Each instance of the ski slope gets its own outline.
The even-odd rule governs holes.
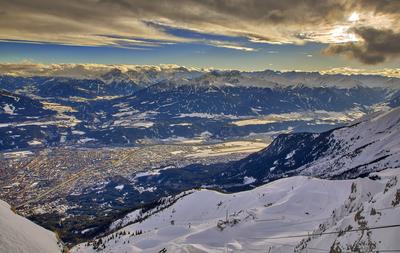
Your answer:
[[[400,228],[390,228],[383,232],[376,230],[371,238],[361,236],[367,232],[349,232],[343,237],[336,234],[315,236],[308,241],[303,241],[308,233],[327,231],[343,231],[350,223],[354,229],[361,227],[358,212],[367,220],[366,226],[377,226],[396,223],[400,223],[400,213],[399,202],[395,206],[391,204],[400,193],[400,170],[396,169],[376,173],[381,179],[375,180],[364,178],[352,180],[328,180],[299,176],[279,180],[249,191],[232,194],[224,194],[209,190],[198,190],[180,198],[170,206],[152,215],[143,221],[129,225],[102,238],[102,243],[93,249],[93,244],[81,244],[73,248],[71,252],[158,252],[164,248],[169,252],[294,252],[292,251],[305,252],[311,248],[316,248],[329,250],[335,241],[340,242],[339,246],[345,249],[351,244],[356,242],[367,245],[370,240],[377,245],[375,249],[385,248],[400,249],[400,242],[395,238],[400,232]],[[141,214],[137,211],[126,217],[132,222]],[[369,215],[372,208],[379,209],[380,215]],[[142,231],[141,235],[135,235],[135,231]],[[391,185],[385,193],[386,185]],[[392,208],[381,210],[388,207]]]

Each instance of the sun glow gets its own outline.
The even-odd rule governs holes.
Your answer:
[[[354,12],[349,16],[348,21],[352,22],[356,22],[360,20],[360,15],[356,12]]]
[[[349,27],[347,26],[337,26],[331,30],[330,34],[331,40],[335,43],[353,42],[358,41],[358,40],[357,36],[353,33],[349,32]]]

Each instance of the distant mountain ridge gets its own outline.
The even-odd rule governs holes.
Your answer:
[[[314,87],[319,86],[333,86],[345,88],[353,87],[358,85],[370,87],[379,87],[395,89],[399,88],[400,79],[393,77],[388,77],[380,75],[356,74],[349,75],[345,74],[334,74],[328,73],[322,74],[318,72],[284,71],[265,70],[261,71],[243,71],[193,68],[169,64],[159,65],[112,65],[90,64],[67,64],[37,65],[33,64],[28,66],[21,65],[19,68],[5,67],[1,75],[7,75],[23,77],[66,77],[74,79],[85,79],[100,80],[107,84],[120,82],[125,83],[135,83],[143,87],[166,80],[183,82],[187,81],[212,83],[220,85],[236,85],[253,86],[272,87],[276,85],[287,86],[293,86],[301,84]]]

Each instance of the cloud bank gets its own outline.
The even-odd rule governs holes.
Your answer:
[[[351,42],[347,43],[330,45],[329,47],[324,50],[324,53],[328,55],[343,54],[350,58],[354,58],[366,64],[376,64],[381,63],[385,61],[389,58],[393,58],[400,55],[400,33],[397,33],[392,30],[380,30],[370,27],[362,27],[353,29],[355,33],[363,39],[358,42]]]
[[[173,64],[147,65],[135,65],[113,64],[45,64],[29,62],[24,62],[20,63],[0,63],[0,75],[25,76],[23,77],[40,76],[53,76],[92,79],[99,78],[108,73],[116,70],[122,72],[120,73],[147,71],[156,72],[178,72],[182,71],[203,72],[208,72],[216,69],[211,68],[207,69],[190,67],[185,67]],[[394,69],[388,69],[372,70],[345,67],[341,68],[334,68],[318,71],[314,71],[323,74],[365,75],[377,75],[400,78],[400,68]],[[301,73],[306,71],[297,71]]]

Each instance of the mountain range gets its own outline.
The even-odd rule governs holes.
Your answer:
[[[323,75],[316,72],[277,72],[268,70],[256,72],[224,71],[216,70],[195,70],[182,67],[167,68],[121,69],[113,68],[84,75],[62,76],[62,70],[53,76],[18,76],[4,75],[0,77],[0,115],[4,122],[0,127],[0,132],[4,137],[0,146],[0,150],[13,150],[66,145],[110,145],[121,146],[138,144],[145,139],[151,139],[156,141],[180,138],[202,139],[206,133],[215,140],[221,140],[235,138],[247,138],[253,134],[262,134],[270,138],[285,132],[321,132],[336,126],[341,126],[367,113],[379,110],[383,107],[395,107],[399,105],[400,91],[400,79],[389,77],[366,75]],[[18,99],[10,100],[10,95]]]

